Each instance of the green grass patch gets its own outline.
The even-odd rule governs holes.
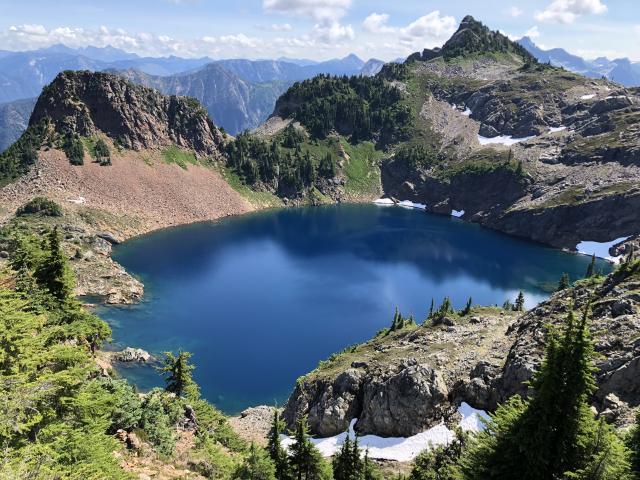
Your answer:
[[[221,166],[217,169],[227,183],[244,198],[254,205],[262,207],[272,208],[279,207],[284,205],[281,199],[274,194],[267,192],[253,190],[243,182],[236,172],[225,166]]]
[[[379,196],[381,192],[381,186],[380,163],[383,153],[375,148],[375,145],[371,142],[363,142],[356,145],[352,145],[345,141],[341,140],[345,152],[350,157],[348,161],[345,161],[344,172],[347,178],[345,186],[346,192],[354,197],[364,197],[371,198]]]
[[[176,164],[182,168],[186,170],[188,167],[188,165],[195,165],[199,163],[194,153],[190,151],[184,150],[176,146],[172,146],[163,150],[162,154],[164,162],[168,164]]]

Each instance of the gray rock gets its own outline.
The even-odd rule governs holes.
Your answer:
[[[117,245],[121,243],[114,235],[108,232],[100,232],[96,234],[97,237],[106,241],[113,245]]]
[[[402,369],[399,373],[393,374],[385,378],[374,379],[363,386],[363,408],[355,428],[360,434],[375,433],[382,436],[410,436],[418,433],[432,426],[441,420],[446,410],[446,403],[448,391],[444,381],[437,372],[428,366],[415,365]]]
[[[115,353],[115,359],[121,362],[146,362],[151,361],[152,357],[149,353],[142,349],[127,347],[123,351]]]
[[[0,251],[0,258],[6,259],[9,258],[9,253],[6,251]]]

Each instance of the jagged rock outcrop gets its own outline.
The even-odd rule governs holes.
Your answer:
[[[323,436],[331,436],[345,431],[353,419],[358,419],[354,428],[360,434],[374,434],[393,437],[414,435],[444,421],[454,423],[456,419],[456,407],[464,401],[483,409],[495,408],[497,397],[490,389],[504,361],[510,344],[505,330],[515,317],[514,313],[491,309],[481,309],[467,317],[453,316],[443,325],[410,327],[395,333],[378,337],[349,352],[343,352],[300,380],[285,406],[283,417],[291,427],[301,415],[307,415],[311,432]]]
[[[209,118],[206,112],[196,100],[186,97],[166,96],[152,89],[133,84],[122,78],[112,74],[83,71],[75,72],[67,71],[58,75],[53,82],[44,89],[37,102],[30,120],[30,125],[49,120],[57,133],[87,136],[103,133],[124,147],[135,150],[160,148],[175,145],[192,150],[203,156],[217,156],[224,137]]]
[[[561,325],[572,306],[578,316],[590,301],[590,327],[595,344],[598,390],[590,401],[598,414],[620,426],[630,425],[634,418],[634,409],[640,405],[640,276],[640,262],[631,267],[617,271],[607,277],[584,280],[573,287],[559,292],[524,315],[489,308],[477,309],[468,317],[452,316],[448,325],[411,327],[398,333],[376,338],[336,357],[301,379],[285,405],[284,418],[291,426],[300,415],[307,414],[312,432],[322,436],[329,436],[345,431],[352,419],[358,419],[355,428],[358,433],[388,436],[409,436],[425,430],[442,421],[454,423],[456,407],[465,402],[476,408],[490,411],[514,394],[529,395],[528,382],[542,361],[549,325]]]
[[[621,425],[630,423],[634,417],[630,409],[640,405],[640,292],[640,269],[637,264],[632,270],[612,273],[604,282],[584,282],[573,288],[562,291],[523,316],[509,331],[514,340],[502,371],[494,384],[501,401],[516,393],[527,394],[526,382],[541,363],[548,324],[558,324],[566,317],[571,304],[578,313],[591,303],[590,326],[598,356],[596,360],[598,389],[593,400],[594,405],[599,412],[609,409],[609,419]],[[616,397],[615,412],[611,411],[612,395]]]

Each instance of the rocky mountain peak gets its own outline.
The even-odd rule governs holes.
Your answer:
[[[159,148],[174,145],[193,150],[200,155],[216,155],[223,140],[222,134],[210,119],[202,106],[190,97],[166,96],[153,89],[137,85],[111,73],[97,73],[86,71],[66,71],[59,74],[52,83],[43,89],[30,119],[30,125],[34,125],[46,119],[52,123],[56,132],[64,135],[73,134],[88,136],[103,133],[126,148],[137,150]]]
[[[463,17],[458,29],[442,48],[426,49],[420,53],[415,53],[409,57],[407,61],[428,61],[438,57],[449,60],[459,57],[465,57],[492,54],[509,54],[520,58],[525,62],[536,62],[536,58],[521,45],[513,41],[498,31],[493,31],[470,15]]]

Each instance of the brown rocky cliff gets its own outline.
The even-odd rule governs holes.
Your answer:
[[[102,132],[126,148],[135,150],[159,148],[174,145],[193,150],[200,156],[217,156],[224,137],[197,101],[188,97],[166,96],[152,89],[136,85],[112,74],[83,71],[67,71],[59,74],[53,82],[45,88],[37,102],[29,124],[34,125],[45,119],[51,120],[57,133],[89,136]]]

